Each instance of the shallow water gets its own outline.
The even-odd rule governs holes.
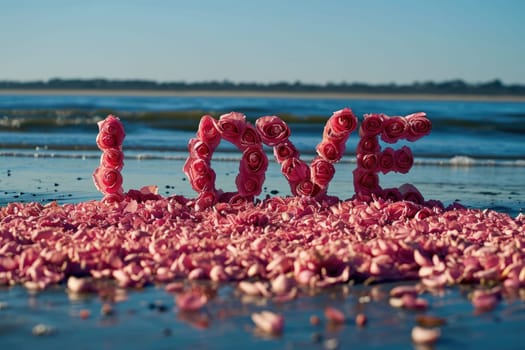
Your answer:
[[[525,209],[525,189],[522,182],[525,177],[525,167],[468,166],[446,167],[431,165],[416,165],[406,174],[395,174],[381,175],[381,183],[384,188],[398,186],[407,183],[413,183],[419,189],[426,199],[437,199],[448,205],[457,202],[472,208],[489,208],[515,216]],[[4,205],[9,202],[48,201],[56,200],[60,203],[72,203],[101,198],[100,194],[93,185],[91,175],[99,162],[97,158],[86,158],[9,157],[9,166],[0,172],[0,204]],[[182,170],[184,160],[136,159],[127,159],[123,171],[124,190],[135,189],[150,185],[158,185],[159,195],[168,196],[177,194],[192,198],[196,196]],[[354,196],[352,172],[356,165],[352,163],[341,163],[336,165],[336,173],[330,185],[328,194],[337,196],[343,200]],[[286,180],[281,173],[277,163],[270,161],[265,183],[261,197],[277,195],[284,196],[291,194]],[[217,175],[217,186],[226,191],[235,191],[234,177],[237,173],[238,164],[236,160],[212,162]]]

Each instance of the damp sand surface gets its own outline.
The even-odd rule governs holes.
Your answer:
[[[401,309],[391,305],[389,293],[395,286],[418,283],[408,282],[372,284],[346,284],[322,290],[301,289],[299,298],[282,303],[265,297],[248,297],[240,293],[235,283],[220,283],[179,281],[186,286],[203,284],[209,292],[210,300],[203,309],[195,312],[183,312],[177,307],[173,293],[167,292],[164,285],[149,285],[139,289],[120,289],[110,282],[95,293],[84,295],[68,294],[65,283],[37,292],[32,292],[21,286],[0,288],[0,344],[2,348],[49,349],[64,346],[82,349],[200,348],[207,349],[241,348],[266,349],[284,348],[333,349],[357,346],[366,349],[391,349],[422,348],[413,344],[410,336],[412,328],[421,321],[421,315],[436,317],[444,322],[436,348],[518,348],[521,340],[521,329],[525,321],[525,304],[520,290],[505,294],[494,309],[477,311],[469,300],[474,286],[455,286],[433,293],[427,292],[421,295],[429,304],[424,310]],[[415,184],[427,199],[441,200],[446,206],[456,201],[470,208],[488,208],[514,216],[523,211],[523,188],[520,181],[525,175],[522,167],[459,166],[455,167],[418,165],[405,175],[386,175],[381,181],[386,188],[408,182]],[[10,202],[77,203],[100,198],[89,176],[98,164],[97,158],[3,157],[0,181],[2,206]],[[179,194],[189,197],[195,196],[182,172],[183,160],[127,159],[123,172],[125,190],[156,184],[162,196]],[[251,319],[252,313],[270,309],[284,316],[285,323],[282,334],[269,336],[258,331]],[[353,196],[351,173],[354,164],[337,164],[336,174],[328,192],[343,199]],[[287,185],[278,168],[271,164],[267,173],[263,196],[289,196]],[[213,163],[217,176],[217,184],[225,190],[233,190],[233,180],[239,164],[234,161],[218,161]],[[336,307],[345,314],[345,322],[333,325],[324,314],[326,307]],[[366,314],[367,322],[364,327],[357,327],[354,320],[358,313]],[[317,317],[319,322],[311,322]]]

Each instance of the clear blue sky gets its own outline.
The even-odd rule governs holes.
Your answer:
[[[268,82],[281,81],[325,82],[410,83],[414,81],[462,79],[473,83],[498,78],[507,83],[525,83],[525,0],[375,0],[367,1],[339,0],[185,0],[177,1],[145,0],[0,0],[0,80],[46,80],[53,77],[70,78],[91,78],[98,77],[124,79],[136,78],[163,81],[191,81],[220,80]]]

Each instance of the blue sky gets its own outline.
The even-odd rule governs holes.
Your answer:
[[[140,0],[105,1],[99,0],[0,0],[0,80],[44,80],[55,77],[68,78],[86,78],[149,79],[161,81],[182,81],[227,80],[249,82],[302,81],[316,83],[336,82],[409,83],[415,81],[461,79],[471,82],[487,81],[498,78],[507,83],[525,83],[525,0],[378,0],[363,1],[313,0],[191,0],[182,1]]]

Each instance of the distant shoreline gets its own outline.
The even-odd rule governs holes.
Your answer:
[[[456,94],[425,94],[403,93],[348,93],[326,92],[284,92],[244,91],[236,91],[220,90],[216,91],[204,90],[188,90],[184,91],[166,90],[161,91],[157,90],[123,90],[89,89],[0,89],[0,96],[13,95],[20,96],[24,95],[37,96],[55,95],[78,96],[125,96],[136,97],[140,96],[155,97],[183,97],[187,96],[204,97],[245,97],[268,98],[294,98],[317,99],[340,99],[357,100],[361,99],[380,100],[419,100],[442,101],[477,101],[500,102],[525,102],[525,96],[511,95],[478,95]]]

